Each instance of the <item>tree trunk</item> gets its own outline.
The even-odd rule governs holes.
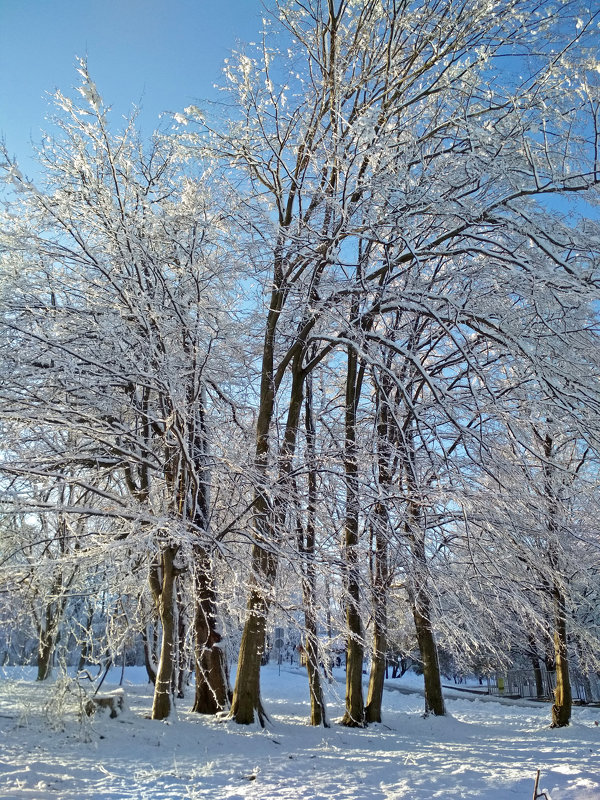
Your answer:
[[[567,644],[566,605],[564,592],[559,583],[560,577],[560,561],[558,549],[559,523],[558,497],[555,486],[555,468],[553,463],[554,443],[551,434],[547,433],[544,440],[544,487],[547,503],[547,523],[549,538],[548,555],[552,578],[552,600],[554,616],[554,656],[556,671],[556,687],[554,693],[555,702],[552,707],[552,720],[551,727],[563,727],[569,725],[572,708],[572,695],[569,672]]]
[[[442,717],[446,713],[442,689],[437,646],[431,621],[431,608],[427,583],[427,557],[425,547],[425,534],[421,526],[420,510],[416,497],[413,459],[411,454],[408,458],[406,477],[407,490],[409,497],[407,512],[407,533],[411,548],[413,577],[410,597],[420,655],[423,667],[425,698],[425,715],[432,714]]]
[[[430,619],[429,600],[421,595],[413,604],[413,614],[419,649],[423,666],[425,698],[425,715],[432,713],[437,716],[442,716],[446,714],[442,688],[437,647]]]
[[[176,605],[176,643],[175,652],[176,660],[174,672],[174,685],[173,690],[179,700],[185,698],[185,689],[186,679],[189,673],[189,655],[186,648],[187,628],[187,624],[181,579],[177,578]]]
[[[85,637],[81,646],[80,656],[77,671],[80,672],[84,667],[89,657],[90,653],[91,645],[93,641],[93,631],[92,626],[94,613],[94,609],[92,605],[89,605],[88,610],[85,627]]]
[[[391,448],[391,420],[388,404],[392,388],[388,376],[384,375],[376,384],[377,415],[378,487],[382,498],[375,505],[372,537],[375,546],[371,556],[375,564],[371,566],[373,614],[374,620],[372,661],[367,698],[366,715],[367,722],[381,722],[384,682],[386,675],[387,637],[387,598],[389,578],[388,557],[388,520],[385,499],[392,481],[390,466]]]
[[[317,503],[317,480],[315,446],[315,428],[312,410],[312,380],[308,378],[306,388],[305,408],[306,454],[308,481],[307,522],[305,535],[301,524],[299,526],[299,548],[303,558],[303,572],[302,583],[306,638],[305,650],[311,705],[310,724],[316,726],[329,727],[327,717],[320,672],[317,623],[315,612],[316,592],[316,578],[314,558],[316,541],[315,519]]]
[[[242,637],[238,662],[238,668],[230,715],[238,724],[252,724],[257,721],[264,727],[268,719],[263,707],[260,695],[260,670],[265,641],[268,604],[263,592],[256,586],[251,590],[248,603],[248,614]],[[255,544],[253,555],[253,559],[273,560]],[[275,568],[274,563],[271,568],[265,567],[263,574],[268,576]]]
[[[387,600],[388,566],[387,539],[385,532],[386,517],[382,504],[378,503],[375,510],[376,522],[373,589],[374,631],[372,661],[367,698],[366,715],[367,722],[382,722],[381,713],[386,666],[387,644]]]
[[[152,711],[152,719],[161,720],[170,716],[173,708],[173,687],[175,636],[175,593],[176,573],[174,564],[177,548],[169,545],[163,549],[161,556],[161,568],[162,578],[158,606],[160,619],[162,627],[162,640],[160,658],[156,679]]]
[[[254,511],[254,541],[252,556],[252,574],[246,621],[242,637],[230,717],[240,724],[250,724],[257,721],[263,726],[268,720],[260,696],[260,666],[265,647],[267,617],[269,608],[268,595],[276,578],[278,562],[276,548],[284,528],[290,487],[289,483],[302,405],[305,375],[301,368],[304,350],[299,351],[293,360],[289,407],[279,461],[278,496],[273,498],[267,482],[267,472],[269,445],[268,438],[273,411],[274,390],[272,364],[272,343],[268,348],[266,342],[263,360],[263,373],[261,387],[261,404],[257,426],[257,444],[255,468],[262,481],[255,490]],[[265,364],[270,360],[270,370]]]
[[[382,706],[384,683],[386,675],[386,658],[387,646],[386,625],[379,620],[375,619],[374,624],[373,654],[370,674],[366,710],[366,721],[370,723],[374,722],[381,723]]]
[[[342,724],[351,727],[365,727],[365,717],[362,680],[362,670],[364,655],[364,642],[362,621],[360,611],[360,580],[358,547],[359,543],[359,505],[358,468],[356,438],[356,414],[358,399],[360,393],[357,354],[353,347],[348,348],[348,368],[346,390],[345,435],[345,449],[346,509],[344,550],[346,571],[346,616],[347,628],[345,713],[342,719]]]
[[[216,598],[212,577],[210,558],[206,550],[198,549],[196,553],[195,566],[195,579],[196,589],[194,622],[195,642],[195,669],[196,681],[195,698],[193,708],[194,712],[213,715],[227,708],[231,700],[231,695],[226,655],[222,646],[222,638],[217,626]]]
[[[39,632],[38,652],[37,661],[37,681],[43,681],[48,679],[51,674],[51,666],[54,647],[55,634],[52,626],[53,624],[51,612],[47,609],[46,614],[46,627]]]
[[[565,600],[560,588],[556,583],[553,592],[555,620],[554,645],[556,672],[556,686],[554,694],[555,701],[552,707],[552,727],[563,727],[569,725],[572,709],[572,693],[570,681],[567,648],[567,637],[565,607]]]
[[[45,609],[43,620],[39,627],[38,655],[37,660],[37,681],[47,680],[51,675],[54,652],[59,638],[59,630],[66,604],[66,597],[63,596],[58,600],[47,603]],[[55,596],[62,589],[62,581],[59,577],[50,594]]]
[[[534,656],[531,660],[532,660],[532,664],[534,675],[536,690],[536,696],[538,699],[544,697],[544,692],[543,679],[540,661],[538,657]]]
[[[327,716],[322,684],[321,674],[319,665],[318,642],[316,625],[313,613],[306,616],[305,620],[306,628],[306,662],[310,694],[311,706],[310,725],[317,726],[329,727]]]
[[[530,651],[530,656],[534,675],[536,690],[536,696],[538,699],[544,696],[544,692],[543,679],[539,654],[534,636],[530,633],[528,636],[528,640]]]
[[[156,684],[156,663],[154,650],[151,639],[148,634],[148,626],[146,626],[142,632],[142,637],[144,653],[144,662],[149,682]],[[152,641],[154,637],[154,630],[152,633]]]
[[[277,325],[284,302],[284,296],[281,286],[283,282],[283,270],[276,249],[273,286],[265,330],[261,369],[260,398],[256,429],[255,467],[258,483],[254,491],[254,543],[252,553],[252,575],[247,607],[247,614],[239,653],[236,680],[230,712],[230,717],[240,724],[251,724],[258,720],[263,726],[267,718],[260,697],[260,671],[262,655],[264,651],[268,603],[265,593],[276,574],[277,560],[273,553],[263,548],[262,543],[266,543],[267,548],[274,544],[274,533],[268,519],[271,513],[267,482],[270,444],[269,437],[274,410],[275,388],[274,361],[274,350]]]
[[[374,646],[365,713],[367,722],[371,723],[375,722],[380,723],[382,720],[382,706],[384,683],[386,675],[386,656],[387,640],[385,626],[374,622]]]

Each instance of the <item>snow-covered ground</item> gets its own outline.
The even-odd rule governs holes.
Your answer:
[[[245,727],[189,713],[190,700],[180,701],[176,719],[165,723],[150,721],[151,693],[140,668],[127,669],[125,684],[130,710],[115,720],[103,715],[81,722],[75,711],[77,698],[59,681],[52,686],[40,685],[12,669],[0,676],[0,799],[76,800],[190,800],[194,798],[244,800],[372,800],[454,798],[480,798],[502,800],[532,797],[536,769],[541,769],[540,788],[546,789],[553,800],[592,800],[600,797],[600,708],[575,708],[572,726],[559,730],[549,729],[549,707],[523,701],[519,704],[448,697],[448,718],[422,718],[423,697],[389,689],[385,694],[385,722],[359,731],[333,724],[330,729],[314,729],[308,725],[307,683],[304,671],[268,666],[263,669],[263,698],[273,720],[268,729]],[[342,685],[334,685],[328,689],[331,718],[342,716]],[[388,684],[418,689],[418,678],[406,677]],[[108,680],[119,681],[118,670]]]

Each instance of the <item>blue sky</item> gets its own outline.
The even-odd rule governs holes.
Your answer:
[[[10,154],[16,155],[25,171],[33,170],[31,141],[40,141],[40,130],[49,127],[45,119],[51,109],[47,93],[59,88],[67,94],[78,81],[75,65],[76,56],[87,56],[91,74],[105,102],[113,106],[115,114],[126,114],[133,102],[142,106],[141,123],[144,133],[150,133],[158,123],[161,111],[177,111],[193,102],[217,96],[212,86],[220,79],[222,63],[238,41],[256,40],[264,11],[260,0],[0,0],[0,135],[4,137]]]

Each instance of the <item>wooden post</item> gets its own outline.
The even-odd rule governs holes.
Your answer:
[[[540,771],[538,768],[536,775],[534,788],[533,799],[534,800],[538,797],[538,791],[540,775]]]

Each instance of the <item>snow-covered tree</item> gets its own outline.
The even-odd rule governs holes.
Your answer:
[[[498,0],[488,3],[310,0],[304,3],[280,1],[266,24],[262,44],[233,56],[226,68],[230,123],[207,123],[193,107],[186,112],[205,132],[182,136],[191,147],[211,154],[248,202],[239,226],[247,231],[248,279],[257,281],[264,293],[261,371],[256,430],[253,573],[231,716],[243,724],[266,717],[260,701],[259,674],[270,597],[286,527],[286,504],[274,487],[286,485],[294,457],[304,383],[309,370],[338,347],[360,350],[363,340],[380,336],[376,318],[394,308],[432,318],[463,349],[466,367],[476,373],[477,362],[470,352],[470,338],[528,358],[534,376],[574,413],[599,405],[586,358],[594,335],[588,326],[572,328],[569,314],[597,297],[597,224],[588,220],[575,225],[556,211],[555,198],[579,193],[589,206],[596,202],[598,85],[593,43],[597,42],[596,16],[579,4]],[[360,626],[357,608],[350,636],[346,723],[364,723],[358,676]],[[347,528],[346,556],[352,562],[357,544],[356,523]],[[424,369],[435,402],[447,401]],[[275,424],[279,411],[288,417],[279,436]],[[558,366],[568,351],[571,355],[568,375]],[[357,357],[349,355],[350,374]]]
[[[198,693],[205,676],[220,708],[227,704],[225,661],[219,642],[210,563],[214,542],[210,527],[211,428],[225,394],[223,377],[229,371],[222,345],[232,328],[229,278],[234,266],[229,252],[225,261],[222,250],[223,220],[210,207],[210,176],[188,173],[169,139],[158,135],[144,148],[130,119],[121,133],[110,131],[109,114],[84,64],[80,63],[82,101],[56,94],[58,135],[46,139],[39,153],[44,184],[34,187],[8,161],[4,170],[13,195],[3,222],[4,276],[12,282],[3,302],[3,366],[12,379],[3,389],[4,413],[11,425],[34,431],[49,446],[25,448],[3,460],[6,475],[32,475],[84,490],[103,498],[98,512],[123,521],[122,531],[111,538],[127,537],[132,557],[144,558],[162,629],[162,651],[156,679],[154,717],[169,715],[176,636],[174,610],[178,583],[191,568],[195,577]],[[208,710],[197,697],[197,711]],[[58,514],[67,501],[56,501]]]

